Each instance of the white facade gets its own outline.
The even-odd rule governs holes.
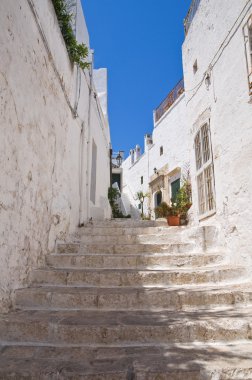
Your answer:
[[[145,152],[137,158],[135,156],[136,147],[122,164],[123,172],[123,192],[133,206],[126,211],[135,217],[140,214],[139,202],[136,197],[136,193],[141,191],[145,194],[149,193],[149,197],[145,199],[144,206],[144,214],[154,216],[153,212],[155,207],[155,194],[161,189],[163,200],[169,201],[171,194],[171,182],[181,177],[181,171],[189,160],[189,133],[186,121],[186,112],[185,95],[182,94],[154,126],[152,138],[148,135],[145,136]],[[134,161],[132,164],[132,156],[134,156]],[[156,169],[156,174],[153,170]]]
[[[133,197],[137,191],[149,192],[153,178],[153,168],[162,173],[162,167],[167,173],[177,167],[182,167],[185,162],[190,161],[193,199],[193,206],[190,212],[192,225],[214,225],[219,228],[222,244],[233,262],[251,265],[252,255],[252,123],[252,0],[210,0],[196,0],[191,3],[196,9],[191,8],[189,28],[183,46],[183,61],[185,92],[162,118],[153,130],[153,144],[133,165],[131,156],[123,163],[124,175],[124,190],[136,210],[138,203]],[[200,146],[204,151],[198,151],[198,156],[202,156],[202,161],[196,171],[196,148],[200,149],[197,138],[203,142]],[[159,149],[162,144],[164,148],[164,155],[160,156]],[[142,186],[140,182],[141,175],[144,179]],[[156,205],[152,199],[152,209]]]
[[[45,255],[54,249],[56,240],[63,240],[81,224],[90,218],[104,219],[111,217],[110,208],[107,198],[107,191],[110,182],[109,163],[110,134],[106,114],[104,115],[93,85],[92,70],[83,72],[71,64],[65,46],[51,0],[36,1],[28,0],[1,0],[0,5],[0,22],[1,26],[0,45],[0,126],[1,130],[0,149],[1,172],[0,191],[0,265],[1,269],[0,286],[0,307],[4,309],[10,306],[13,291],[27,283],[30,269],[43,264]],[[89,46],[89,38],[80,0],[77,4],[76,34],[79,41],[84,42]]]
[[[252,71],[252,62],[246,61],[246,55],[248,58],[248,36],[246,28],[247,23],[252,14],[252,1],[242,0],[211,0],[202,0],[195,15],[183,45],[183,61],[188,121],[188,127],[190,131],[190,142],[193,194],[194,222],[201,225],[212,224],[219,226],[232,260],[250,262],[252,258],[252,155],[252,103],[249,95],[248,76]],[[199,213],[195,163],[194,141],[197,131],[206,123],[208,124],[211,138],[215,185],[215,206],[212,215],[204,219]],[[193,67],[197,59],[197,72]]]

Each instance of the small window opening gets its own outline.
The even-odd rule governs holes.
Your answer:
[[[160,156],[163,155],[163,146],[161,146],[160,149]]]
[[[198,70],[198,66],[197,59],[196,59],[193,65],[193,73],[195,74]]]
[[[141,176],[141,184],[143,184],[143,176]]]

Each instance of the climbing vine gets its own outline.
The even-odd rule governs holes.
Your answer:
[[[88,50],[87,46],[83,44],[84,43],[79,44],[76,39],[72,27],[72,22],[73,14],[71,11],[71,7],[75,4],[70,0],[52,0],[52,1],[56,14],[59,24],[66,46],[71,62],[78,64],[81,69],[89,68],[89,63],[85,60],[88,56]]]

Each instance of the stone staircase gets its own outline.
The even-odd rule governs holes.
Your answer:
[[[214,243],[216,236],[213,228],[199,229],[168,227],[162,222],[120,220],[104,222],[97,222],[81,229],[71,242],[58,244],[56,252],[46,258],[47,267],[32,271],[30,287],[16,291],[16,310],[0,317],[0,379],[22,379],[121,380],[228,380],[252,379],[252,284],[247,280],[245,268],[230,265],[221,249],[217,249]]]

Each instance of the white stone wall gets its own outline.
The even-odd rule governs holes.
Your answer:
[[[189,162],[189,136],[186,119],[186,107],[184,94],[182,94],[173,105],[154,126],[153,135],[153,145],[142,154],[138,160],[131,166],[131,157],[129,156],[123,163],[123,181],[124,185],[123,192],[126,193],[135,209],[136,209],[139,203],[135,198],[135,194],[139,191],[143,191],[145,193],[149,193],[149,183],[154,173],[154,167],[158,170],[168,164],[168,171],[170,172],[178,167],[183,168],[184,165]],[[148,201],[146,198],[145,203],[144,212],[148,215]],[[160,147],[163,146],[163,155],[160,156]],[[141,176],[143,176],[143,183],[141,186]]]
[[[206,120],[210,120],[215,177],[216,201],[216,215],[200,222],[201,225],[212,224],[219,226],[232,260],[236,262],[250,263],[252,256],[252,160],[252,106],[249,96],[243,32],[243,27],[252,11],[252,1],[242,0],[202,0],[193,21],[183,46],[183,60],[188,120],[188,124],[191,131],[190,146],[191,156],[192,178],[195,179],[195,160],[193,142],[197,126],[202,125]],[[195,223],[199,223],[196,180],[193,184]],[[205,72],[209,72],[210,80],[210,86],[206,87],[205,78]],[[197,59],[198,71],[193,74],[193,64]]]
[[[14,289],[26,285],[30,269],[43,264],[45,255],[54,249],[56,240],[66,238],[79,224],[90,218],[104,218],[110,216],[110,209],[107,199],[107,190],[109,186],[109,145],[110,141],[109,128],[97,98],[89,94],[90,81],[88,69],[85,74],[77,70],[70,62],[51,1],[4,0],[0,1],[0,128],[1,132],[0,147],[1,176],[0,185],[0,308],[5,309],[10,306]],[[96,189],[95,203],[90,201],[90,188],[93,139],[97,146]],[[80,14],[77,25],[77,35],[80,40],[89,42],[84,18]],[[80,25],[84,25],[82,35]]]

